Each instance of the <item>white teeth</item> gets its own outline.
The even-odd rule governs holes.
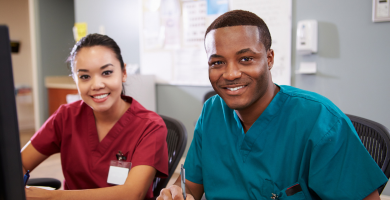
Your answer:
[[[94,97],[94,98],[99,99],[100,99],[104,98],[108,96],[108,94],[103,94],[105,95],[95,96]]]
[[[226,88],[229,89],[231,91],[235,91],[244,87],[245,86],[238,86],[240,87],[230,88]]]

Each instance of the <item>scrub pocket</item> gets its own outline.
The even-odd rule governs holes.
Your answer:
[[[273,197],[277,197],[280,192],[279,188],[275,185],[273,181],[265,179],[266,180],[263,180],[260,187],[256,189],[257,188],[252,188],[251,193],[252,191],[252,197],[256,197],[253,199],[271,200],[272,200]]]
[[[281,190],[275,185],[273,181],[269,180],[265,179],[261,185],[261,186],[260,190],[258,190],[252,189],[252,195],[255,196],[255,199],[273,200],[302,200],[311,199],[310,197],[306,198],[305,194],[303,191],[305,186],[301,186],[298,182],[287,187]]]
[[[304,200],[309,199],[311,198],[306,198],[304,193],[303,190],[303,189],[299,183],[296,183],[292,185],[286,188],[285,188],[281,191],[276,199],[281,200]]]

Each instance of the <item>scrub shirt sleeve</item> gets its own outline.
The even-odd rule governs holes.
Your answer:
[[[49,117],[49,118],[34,135],[31,139],[31,143],[35,149],[36,149],[41,153],[47,156],[60,152],[61,139],[62,121],[62,111],[63,106],[61,106],[56,112]]]
[[[161,122],[157,124],[155,123],[150,124],[146,129],[141,139],[138,143],[134,152],[134,155],[131,161],[133,167],[140,165],[146,165],[154,167],[157,170],[156,177],[167,178],[168,176],[168,152],[166,140],[167,134],[167,129],[162,119],[160,118]]]
[[[194,133],[194,136],[187,154],[184,166],[186,174],[186,179],[192,182],[199,184],[203,184],[202,167],[202,129],[203,125],[202,121],[202,113],[197,122]]]
[[[372,158],[363,145],[350,121],[345,118],[340,118],[313,148],[310,160],[309,178],[308,187],[312,189],[321,199],[363,199],[381,186],[387,182],[387,178],[376,163]]]

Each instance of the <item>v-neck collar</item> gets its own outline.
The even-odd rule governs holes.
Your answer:
[[[243,135],[243,139],[239,150],[240,150],[241,155],[244,163],[252,148],[252,147],[255,142],[258,143],[258,147],[263,147],[266,140],[267,135],[264,135],[269,124],[275,116],[280,110],[288,96],[283,94],[283,87],[279,86],[280,90],[275,96],[267,107],[259,117],[245,134],[242,124],[239,117],[233,109],[234,114],[234,118],[236,121],[239,129]],[[257,140],[261,135],[263,139],[258,141]]]
[[[133,110],[134,105],[131,105],[115,124],[110,130],[104,138],[99,142],[99,139],[97,131],[96,123],[93,112],[92,108],[88,109],[88,116],[92,116],[88,118],[88,135],[89,147],[92,152],[96,153],[98,157],[102,156],[110,146],[117,137],[121,134],[123,129],[126,125],[130,123],[130,118],[128,117],[129,115]]]

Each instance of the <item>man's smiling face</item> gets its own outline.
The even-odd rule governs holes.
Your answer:
[[[257,26],[234,26],[230,27],[219,28],[211,31],[206,35],[205,42],[205,46],[208,59],[209,69],[209,79],[214,89],[224,100],[229,107],[236,110],[250,109],[252,105],[256,104],[263,97],[272,82],[270,70],[273,65],[274,55],[273,50],[266,50],[260,39],[259,31]]]

